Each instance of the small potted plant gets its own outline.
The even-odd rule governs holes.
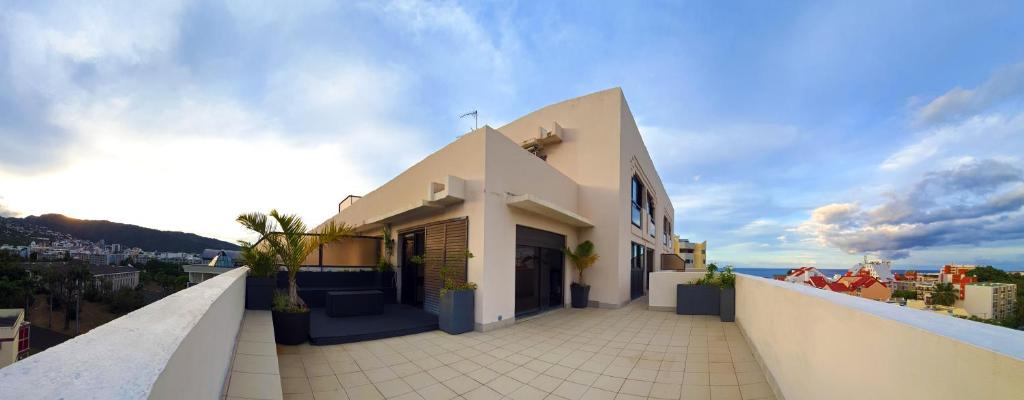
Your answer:
[[[735,318],[735,283],[736,277],[733,271],[733,267],[730,265],[725,268],[723,272],[719,274],[717,281],[720,287],[720,320],[723,322],[734,322]]]
[[[566,254],[573,263],[578,273],[578,279],[570,285],[571,299],[571,304],[573,308],[586,308],[589,303],[589,294],[590,286],[584,283],[583,276],[585,270],[593,265],[599,259],[599,255],[594,252],[594,246],[592,242],[588,240],[577,245],[575,252],[568,248],[565,249]]]
[[[306,224],[296,215],[279,213],[275,208],[268,215],[261,213],[249,213],[240,215],[236,220],[246,228],[255,232],[263,238],[269,251],[284,264],[288,272],[288,295],[281,294],[275,295],[272,313],[276,343],[287,345],[298,345],[309,339],[309,308],[299,295],[296,277],[305,258],[322,245],[336,241],[351,234],[352,229],[344,224],[338,225],[332,221],[321,227],[311,234],[307,234]]]
[[[713,263],[707,265],[707,271],[704,277],[692,284],[681,284],[677,285],[677,296],[676,313],[680,315],[720,315],[721,296],[719,287],[718,278],[715,274],[717,266]]]
[[[256,310],[271,310],[273,296],[276,283],[276,274],[277,270],[274,256],[267,248],[260,248],[247,242],[241,241],[242,249],[242,255],[250,269],[246,279],[246,291],[245,304],[247,309]]]
[[[450,334],[459,334],[474,330],[474,299],[477,286],[474,282],[459,282],[455,279],[453,268],[446,264],[441,267],[440,272],[443,286],[440,290],[440,303],[438,320],[440,329]],[[464,255],[466,259],[472,258],[473,254],[467,251]]]
[[[382,253],[377,265],[375,281],[376,285],[381,288],[391,288],[395,287],[395,277],[394,266],[391,261],[394,250],[395,241],[392,236],[392,232],[391,225],[389,224],[384,226],[382,234]]]

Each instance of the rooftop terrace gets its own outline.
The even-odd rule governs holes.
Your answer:
[[[738,275],[736,323],[721,323],[714,317],[680,316],[670,312],[648,310],[642,299],[620,309],[563,309],[523,320],[503,329],[452,336],[438,332],[333,346],[274,346],[268,315],[243,311],[245,268],[239,268],[177,293],[69,341],[0,370],[0,387],[5,398],[109,399],[114,398],[343,398],[462,399],[490,398],[537,399],[641,398],[694,399],[861,399],[866,397],[881,399],[1020,399],[1024,393],[1024,333],[1017,331],[752,276]]]

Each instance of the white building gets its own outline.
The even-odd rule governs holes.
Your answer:
[[[970,284],[965,287],[966,295],[963,301],[964,307],[971,315],[981,318],[990,319],[1002,319],[1012,315],[1016,306],[1016,285],[1007,283],[982,282]]]
[[[0,369],[19,360],[23,353],[27,353],[27,331],[23,336],[24,313],[22,309],[0,309]],[[0,389],[1,394],[4,389]]]

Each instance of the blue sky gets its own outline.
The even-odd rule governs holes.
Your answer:
[[[468,128],[458,114],[478,108],[482,123],[498,126],[542,105],[615,86],[622,87],[676,208],[676,232],[693,240],[708,240],[711,260],[743,266],[795,266],[848,267],[864,254],[895,258],[900,266],[935,265],[950,262],[1024,266],[1024,67],[1024,10],[1019,2],[664,3],[648,2],[303,2],[148,2],[143,9],[129,3],[27,2],[0,0],[0,212],[17,216],[50,212],[193,232],[234,241],[245,234],[232,220],[238,212],[276,207],[318,221],[328,217],[344,195],[369,191]]]

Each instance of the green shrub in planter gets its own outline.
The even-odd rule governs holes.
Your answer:
[[[472,282],[457,282],[453,275],[452,266],[442,265],[440,271],[442,282],[442,287],[440,291],[440,303],[438,321],[440,329],[450,334],[459,334],[474,330],[474,309],[476,284]],[[466,259],[472,258],[473,254],[467,251],[464,255]]]

